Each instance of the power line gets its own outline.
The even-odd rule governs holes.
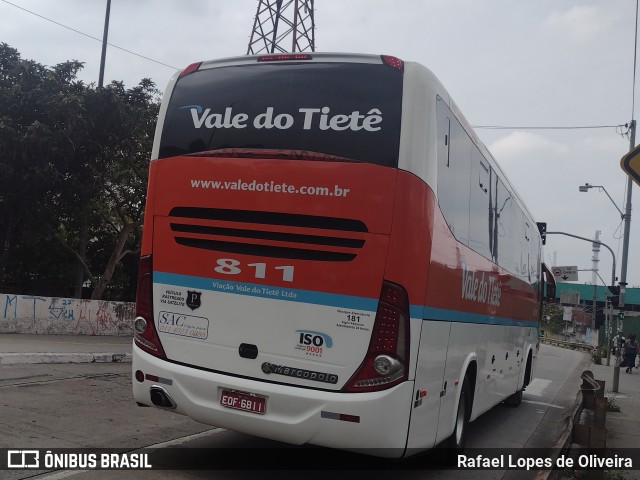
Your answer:
[[[93,36],[68,26],[44,16],[17,5],[6,0],[0,0],[5,3],[21,10],[35,16],[54,24],[96,41],[102,43],[102,39]],[[130,54],[152,62],[175,70],[179,70],[179,68],[166,64],[162,62],[137,53],[119,46],[107,42],[107,45]]]

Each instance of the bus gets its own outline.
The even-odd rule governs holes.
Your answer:
[[[138,279],[132,369],[134,398],[138,404],[177,412],[202,423],[296,445],[308,444],[387,457],[405,457],[441,445],[462,452],[468,423],[502,402],[517,406],[535,371],[545,278],[541,252],[542,234],[522,200],[435,75],[421,64],[383,55],[328,53],[297,53],[219,59],[192,64],[171,79],[162,99],[150,164]]]

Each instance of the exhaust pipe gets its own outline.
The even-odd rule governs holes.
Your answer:
[[[177,408],[177,404],[164,388],[156,385],[155,385],[150,388],[150,397],[151,401],[155,406],[163,408],[175,409]]]

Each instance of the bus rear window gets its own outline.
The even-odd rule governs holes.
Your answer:
[[[314,63],[296,64],[284,63],[235,66],[199,70],[178,80],[169,103],[161,137],[159,154],[161,158],[220,149],[239,148],[304,150],[397,168],[399,147],[402,86],[402,71],[379,64],[341,63]]]

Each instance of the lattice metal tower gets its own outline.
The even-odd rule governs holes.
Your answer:
[[[257,11],[247,51],[247,55],[263,53],[274,53],[315,51],[315,45],[314,0],[259,0]]]

